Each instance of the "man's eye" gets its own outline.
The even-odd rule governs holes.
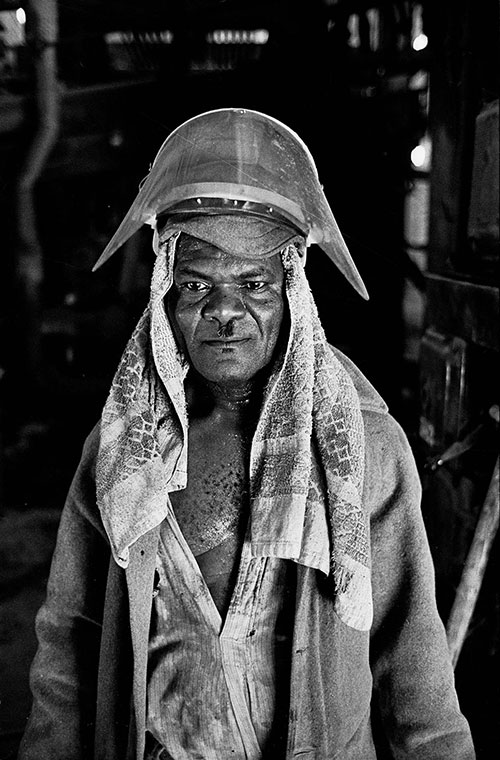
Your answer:
[[[247,281],[244,286],[246,288],[252,291],[258,291],[264,289],[266,285],[266,282],[262,281]]]
[[[181,284],[179,288],[186,290],[190,292],[201,292],[207,289],[209,287],[205,283],[197,281],[190,281]]]

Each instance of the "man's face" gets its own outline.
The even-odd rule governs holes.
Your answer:
[[[267,258],[239,257],[227,254],[214,246],[189,236],[182,235],[179,241],[174,271],[174,283],[169,300],[169,307],[175,330],[181,337],[192,365],[205,380],[224,385],[236,386],[248,383],[258,372],[270,363],[278,339],[284,311],[283,287],[284,275],[280,256],[276,255]]]

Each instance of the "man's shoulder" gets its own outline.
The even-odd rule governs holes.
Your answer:
[[[358,394],[361,410],[363,412],[372,412],[386,415],[388,411],[387,405],[383,399],[374,387],[362,372],[350,358],[337,348],[329,344],[329,348],[342,365],[349,375]]]
[[[99,420],[90,431],[84,442],[82,452],[82,460],[95,472],[95,465],[99,448],[100,442],[101,424]]]

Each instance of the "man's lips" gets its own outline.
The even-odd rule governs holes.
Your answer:
[[[205,345],[217,347],[227,347],[234,346],[248,342],[251,338],[246,337],[244,338],[221,338],[207,339],[200,341]]]

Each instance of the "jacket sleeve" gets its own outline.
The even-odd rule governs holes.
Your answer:
[[[371,509],[372,572],[374,607],[374,620],[371,637],[371,664],[374,681],[374,695],[384,734],[393,757],[397,760],[472,760],[475,756],[468,724],[460,710],[454,684],[454,676],[447,645],[445,631],[436,608],[433,566],[420,508],[421,487],[413,456],[404,432],[390,415],[370,412],[364,416],[367,445],[366,464],[366,491]]]
[[[21,743],[18,760],[88,760],[93,754],[97,675],[104,597],[109,556],[109,549],[96,507],[94,464],[97,447],[97,430],[88,438],[62,513],[48,584],[46,601],[38,613],[36,621],[38,648],[31,670],[30,681],[33,698],[32,711]]]

